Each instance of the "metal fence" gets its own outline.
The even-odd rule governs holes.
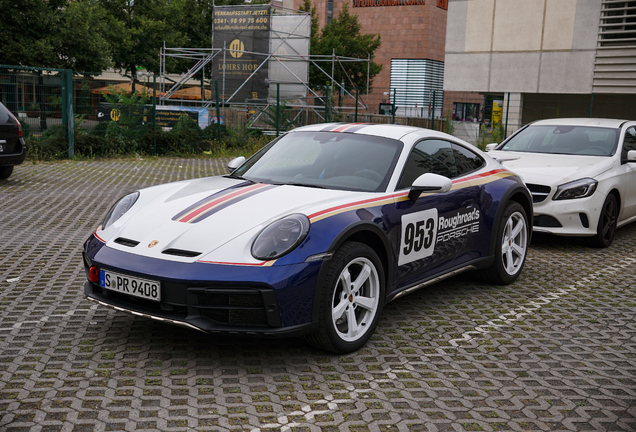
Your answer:
[[[220,120],[227,128],[234,129],[254,128],[263,130],[265,134],[277,135],[294,127],[310,124],[334,121],[380,123],[395,123],[444,130],[443,119],[397,116],[395,111],[386,115],[368,114],[356,87],[336,89],[327,86],[315,89],[311,98],[304,100],[285,100],[274,90],[267,100],[247,100],[242,104],[227,106],[217,102],[207,109],[203,107],[203,101],[195,95],[190,99],[184,99],[182,91],[177,102],[167,101],[171,105],[153,108],[160,95],[155,77],[144,73],[135,83],[119,74],[80,74],[67,70],[0,65],[0,101],[21,120],[25,137],[31,139],[43,139],[59,133],[67,140],[69,157],[73,157],[76,133],[88,133],[103,136],[110,122],[122,122],[122,107],[116,102],[121,95],[135,95],[143,101],[139,120],[125,126],[129,133],[134,129],[150,122],[162,130],[170,130],[182,115],[187,115],[204,128]]]
[[[100,111],[108,101],[108,95],[116,91],[130,92],[131,88],[130,81],[118,74],[78,74],[66,69],[58,69],[0,65],[0,102],[18,117],[23,127],[23,133],[26,138],[39,139],[59,132],[67,139],[69,146],[69,157],[73,157],[73,146],[76,129],[84,131],[92,131],[97,128],[101,122],[111,120],[100,118]],[[150,99],[151,91],[149,86],[138,82],[135,90],[145,92]]]

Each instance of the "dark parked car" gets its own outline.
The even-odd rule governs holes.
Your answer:
[[[0,180],[8,178],[13,171],[14,165],[20,164],[25,160],[26,154],[26,146],[22,134],[22,126],[16,117],[0,102]]]

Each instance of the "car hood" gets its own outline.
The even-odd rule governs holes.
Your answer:
[[[502,165],[519,175],[525,183],[555,186],[583,178],[594,178],[611,169],[613,165],[613,158],[609,157],[593,156],[561,155],[503,151],[491,151],[486,154],[496,158],[506,158],[517,157],[513,160],[502,160]]]
[[[331,190],[297,186],[255,183],[223,177],[213,177],[158,186],[142,190],[136,203],[122,218],[106,229],[95,234],[110,247],[128,253],[180,262],[193,262],[199,260],[222,262],[260,263],[251,256],[250,249],[253,241],[261,230],[274,221],[292,213],[301,213],[308,216],[325,209],[383,194]]]

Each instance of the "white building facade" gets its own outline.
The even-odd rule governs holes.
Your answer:
[[[445,56],[444,91],[474,91],[484,95],[484,118],[488,123],[493,117],[493,100],[503,104],[502,124],[505,123],[508,135],[522,125],[538,119],[557,117],[607,117],[636,119],[636,1],[614,0],[449,0]]]

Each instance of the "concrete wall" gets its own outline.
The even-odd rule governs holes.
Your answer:
[[[450,0],[448,13],[445,78],[444,89],[452,91],[507,92],[524,93],[591,93],[601,1],[594,0]]]

